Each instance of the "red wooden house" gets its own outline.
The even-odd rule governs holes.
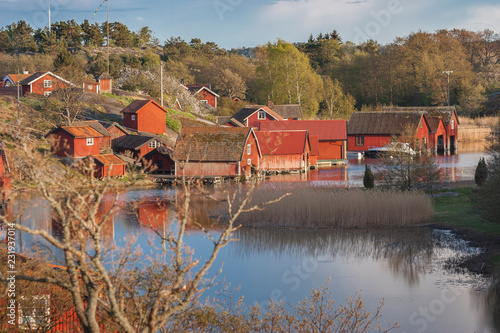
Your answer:
[[[211,90],[211,85],[209,84],[192,84],[188,85],[184,85],[191,93],[203,103],[205,103],[215,108],[217,108],[217,100],[220,96]]]
[[[133,158],[137,160],[141,158],[145,155],[157,148],[164,146],[168,143],[166,139],[160,136],[152,135],[127,135],[123,140],[119,142],[115,148],[115,151]]]
[[[455,106],[431,106],[427,107],[387,107],[383,108],[383,111],[406,112],[423,112],[426,116],[435,117],[442,117],[446,130],[446,137],[443,137],[444,143],[444,150],[453,152],[457,149],[458,145],[458,133],[459,121]]]
[[[22,97],[29,93],[32,93],[45,96],[50,96],[52,92],[58,89],[62,89],[74,86],[72,83],[50,72],[37,72],[33,74],[20,81],[21,90],[20,92]]]
[[[104,73],[103,73],[94,81],[84,81],[83,84],[83,91],[85,92],[89,92],[98,94],[107,93],[112,93],[112,77]]]
[[[141,132],[156,134],[161,134],[166,133],[166,114],[168,111],[159,104],[153,100],[136,100],[122,110],[124,122],[123,120],[124,127],[132,129]]]
[[[252,173],[252,169],[258,170],[261,156],[260,150],[256,136],[252,128],[212,127],[184,127],[178,137],[174,154],[174,158],[176,161],[176,176],[225,176],[229,177],[248,176]]]
[[[112,123],[111,125],[107,127],[107,131],[109,132],[111,136],[110,138],[111,144],[111,148],[114,149],[118,144],[120,142],[128,135],[130,134],[130,132],[122,126],[116,123]]]
[[[103,136],[100,141],[100,149],[101,153],[107,152],[111,147],[111,134],[99,121],[95,120],[90,120],[88,121],[81,121],[73,123],[74,126],[89,126],[94,129],[98,132],[103,135]]]
[[[150,169],[152,173],[169,174],[175,174],[175,162],[173,158],[174,150],[167,146],[163,146],[153,150],[145,155],[144,156],[144,166]]]
[[[295,130],[307,130],[310,136],[318,136],[319,146],[319,151],[318,160],[333,160],[346,159],[347,151],[347,122],[344,120],[298,120],[296,121],[273,121],[275,122],[265,121],[259,122],[259,130],[264,131]]]
[[[418,141],[419,146],[426,146],[429,134],[429,125],[425,117],[423,112],[356,112],[351,115],[348,128],[348,147],[350,151],[367,151],[372,148],[377,148],[382,147],[399,138],[405,142],[410,143],[411,147],[415,149],[415,145]],[[400,137],[403,135],[408,135],[411,137]]]
[[[19,84],[18,83],[22,81],[26,78],[32,75],[27,72],[23,72],[22,74],[8,74],[3,78],[4,87],[15,87]]]
[[[82,158],[91,155],[100,155],[100,142],[103,137],[103,135],[91,127],[87,125],[85,126],[62,126],[52,131],[48,136],[51,143],[51,150],[57,157],[66,158],[66,157],[73,158]]]
[[[98,178],[111,177],[119,177],[125,175],[126,169],[126,162],[125,162],[117,156],[113,154],[102,154],[104,155],[91,156],[94,160],[94,177]]]
[[[244,108],[240,110],[230,118],[226,125],[234,127],[251,127],[258,128],[260,121],[273,121],[284,120],[281,116],[266,106],[254,105],[249,105]]]
[[[308,132],[304,130],[297,131],[255,131],[258,141],[262,156],[259,169],[267,171],[285,171],[298,170],[306,172],[309,168],[309,157],[311,149],[310,143],[308,137]]]
[[[446,127],[443,120],[442,116],[432,116],[426,113],[425,118],[427,119],[429,126],[429,131],[427,148],[429,148],[435,151],[443,151],[447,150],[447,134]],[[419,148],[417,144],[416,146],[417,150]],[[419,147],[422,149],[427,147]]]

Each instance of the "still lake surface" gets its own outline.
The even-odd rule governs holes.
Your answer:
[[[330,279],[328,286],[338,305],[344,303],[346,297],[360,291],[367,309],[374,312],[381,299],[386,300],[381,314],[387,322],[397,321],[401,327],[393,332],[500,332],[499,284],[491,279],[473,275],[467,272],[458,273],[445,267],[450,258],[473,255],[479,251],[447,231],[428,228],[334,230],[317,232],[258,229],[240,229],[234,237],[240,240],[231,243],[223,249],[211,271],[212,276],[223,266],[223,272],[218,278],[219,284],[210,289],[205,296],[216,297],[223,280],[234,288],[240,287],[236,297],[243,296],[246,304],[265,304],[270,298],[294,305]],[[153,231],[145,226],[148,215],[159,213],[165,222],[158,227],[169,228],[175,225],[176,213],[171,201],[175,199],[176,190],[172,188],[129,190],[119,194],[122,202],[126,204],[140,200],[138,217],[122,211],[116,213],[105,232],[105,240],[121,245],[133,234],[145,254],[157,254],[160,244]],[[332,168],[315,170],[304,180],[304,175],[281,175],[268,179],[263,185],[273,182],[285,183],[293,187],[294,182],[306,180],[313,183],[342,187],[361,185],[365,163],[376,164],[381,160],[349,160],[348,168]],[[480,157],[485,156],[481,146],[463,146],[457,155],[435,157],[444,170],[447,181],[471,180]],[[22,224],[55,231],[48,205],[35,198],[26,198],[14,204],[13,211],[23,211]],[[38,239],[24,233],[17,236],[18,248],[21,252],[28,252],[36,246],[50,253],[55,262],[62,261],[63,255]],[[211,252],[211,243],[202,232],[190,230],[185,241],[194,249],[194,257],[203,259]],[[207,220],[214,215],[215,204],[196,199],[193,208],[198,219]],[[166,197],[166,208],[158,213],[157,199]]]

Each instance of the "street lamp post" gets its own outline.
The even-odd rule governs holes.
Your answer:
[[[454,72],[452,71],[442,71],[442,73],[447,74],[447,96],[448,106],[450,106],[450,93],[449,76],[450,74]]]

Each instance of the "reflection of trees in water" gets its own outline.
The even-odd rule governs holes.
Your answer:
[[[477,308],[485,308],[486,320],[486,324],[490,324],[498,332],[500,332],[500,272],[497,272],[493,278],[489,281],[489,285],[483,288],[474,288],[470,290],[471,295],[474,302],[474,306]]]
[[[236,248],[239,255],[248,256],[257,253],[275,252],[277,257],[281,255],[300,256],[309,256],[325,260],[337,258],[354,258],[360,260],[369,258],[375,261],[383,261],[388,265],[388,269],[397,277],[403,277],[411,286],[419,282],[419,274],[425,273],[431,264],[434,251],[434,246],[432,230],[427,228],[401,228],[397,229],[332,230],[308,231],[273,230],[265,229],[242,229],[237,232],[236,237],[241,240]]]

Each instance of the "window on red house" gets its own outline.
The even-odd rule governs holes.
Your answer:
[[[360,136],[356,136],[358,137],[355,137],[355,145],[358,146],[364,146],[364,137]]]
[[[92,138],[87,138],[86,141],[87,146],[95,145],[94,144],[94,139]]]
[[[248,144],[247,147],[247,155],[250,155],[251,153],[251,144]]]
[[[51,88],[52,86],[52,81],[50,80],[44,80],[44,88]]]
[[[136,120],[136,116],[135,115],[131,115],[131,120],[134,121]]]
[[[266,119],[266,112],[264,111],[259,111],[258,114],[258,119]]]

